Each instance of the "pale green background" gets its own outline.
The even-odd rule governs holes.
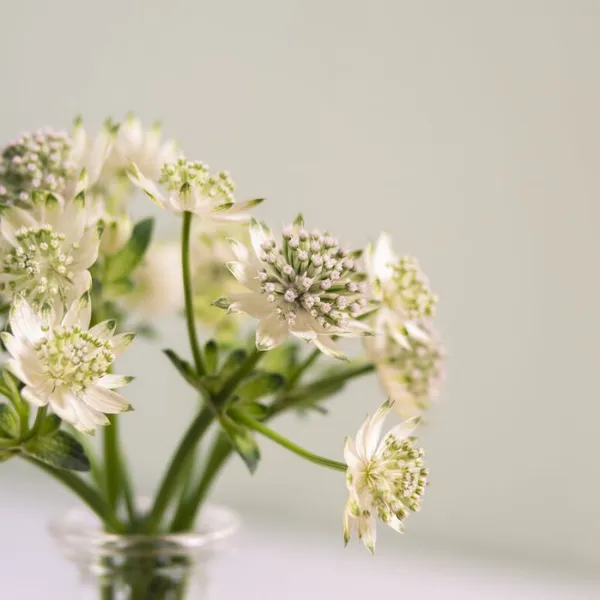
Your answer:
[[[442,298],[439,319],[449,354],[447,385],[425,437],[432,475],[422,514],[410,521],[405,539],[384,535],[384,544],[425,544],[590,572],[600,566],[597,543],[600,533],[598,465],[600,406],[597,388],[599,321],[598,263],[600,98],[600,3],[592,1],[296,1],[258,0],[251,2],[4,0],[0,6],[0,134],[6,140],[23,130],[47,124],[66,127],[77,112],[96,125],[107,114],[119,117],[132,108],[148,121],[158,116],[191,156],[232,172],[241,197],[268,197],[259,213],[277,228],[302,208],[310,225],[331,228],[354,245],[368,242],[383,227],[393,233],[398,250],[416,253]],[[264,443],[264,460],[253,482],[237,462],[218,487],[218,497],[252,513],[338,535],[344,492],[341,480]],[[159,353],[160,345],[133,349],[121,369],[139,376],[130,392],[137,411],[124,417],[138,480],[148,488],[168,456],[195,400]],[[343,440],[382,399],[375,380],[360,383],[332,403],[332,418],[283,419],[284,432],[322,453],[339,457]],[[8,465],[0,473],[0,486],[34,474],[26,466]],[[181,324],[165,323],[167,344],[186,350]],[[174,222],[160,215],[163,232],[173,231]],[[150,208],[140,200],[137,215]]]

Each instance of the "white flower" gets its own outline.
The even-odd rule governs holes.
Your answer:
[[[55,131],[49,127],[35,131],[23,133],[18,139],[10,141],[0,152],[0,204],[29,203],[33,190],[42,190],[63,195],[67,186],[76,176],[77,169],[72,150],[73,142],[68,133]]]
[[[269,350],[284,342],[289,333],[305,340],[313,341],[320,350],[331,356],[343,359],[343,355],[330,336],[358,336],[370,333],[370,329],[356,319],[367,303],[365,276],[359,271],[357,262],[360,252],[350,253],[339,247],[339,242],[328,234],[323,235],[316,231],[310,233],[304,229],[303,219],[299,216],[292,225],[284,230],[281,245],[277,244],[266,226],[252,219],[250,227],[250,235],[255,256],[251,256],[242,244],[231,242],[238,261],[232,261],[226,264],[234,276],[251,291],[219,299],[215,304],[232,312],[241,312],[260,320],[256,334],[256,345],[261,350]]]
[[[393,403],[390,399],[380,407],[372,418],[367,417],[354,439],[347,437],[344,454],[347,465],[347,485],[349,496],[344,513],[344,539],[347,544],[355,528],[369,551],[374,552],[376,537],[376,522],[378,518],[398,532],[403,533],[403,522],[411,511],[419,511],[422,494],[427,484],[428,471],[423,465],[423,449],[414,447],[411,435],[419,422],[419,418],[412,418],[392,428],[380,442],[380,436],[383,422]]]
[[[119,174],[127,171],[133,162],[145,176],[153,180],[158,179],[163,165],[175,161],[179,153],[176,144],[173,140],[163,141],[159,125],[153,125],[149,130],[145,130],[140,120],[133,115],[129,115],[119,129],[114,146],[106,164],[105,170],[109,176],[115,173]]]
[[[375,315],[374,330],[380,335],[386,333],[395,337],[397,342],[408,347],[407,334],[425,339],[425,333],[417,326],[417,321],[428,320],[434,316],[437,297],[430,291],[428,281],[414,258],[406,256],[399,258],[393,251],[390,236],[382,232],[375,246],[371,245],[367,246],[366,259],[367,270],[375,299],[381,303]]]
[[[181,252],[179,244],[174,242],[159,242],[151,245],[144,256],[142,264],[135,270],[131,276],[135,288],[125,299],[126,305],[132,308],[145,317],[157,317],[175,313],[183,307],[183,284],[181,264]]]
[[[71,195],[76,195],[79,191],[95,184],[99,179],[104,166],[112,150],[119,127],[108,118],[105,122],[99,133],[91,138],[84,129],[82,119],[76,119],[72,136],[73,140],[71,155],[71,159],[76,168],[76,172],[85,174],[82,180],[75,187],[72,182]]]
[[[10,294],[21,294],[37,307],[58,300],[63,304],[69,304],[91,286],[91,277],[88,270],[97,259],[99,243],[97,228],[85,228],[86,214],[83,197],[79,197],[65,204],[52,195],[44,195],[36,203],[33,210],[26,211],[19,208],[10,208],[4,212],[0,224],[1,239],[0,244],[0,287]]]
[[[425,339],[420,335],[416,337],[402,334],[409,344],[399,344],[393,336],[383,335],[384,345],[376,337],[365,341],[366,355],[374,362],[380,383],[387,396],[395,400],[394,408],[403,417],[410,417],[419,415],[429,408],[431,401],[437,397],[444,376],[443,367],[444,353],[437,333],[430,324],[418,323],[419,331],[424,333]]]
[[[24,298],[18,297],[13,303],[9,320],[12,334],[2,332],[2,339],[12,358],[7,361],[7,368],[26,385],[20,393],[26,401],[36,406],[50,405],[51,409],[61,418],[85,433],[93,433],[97,426],[109,424],[105,414],[118,413],[131,409],[125,398],[114,390],[127,384],[132,378],[109,374],[109,369],[115,359],[131,342],[134,336],[129,333],[114,335],[115,321],[105,321],[89,329],[91,307],[89,295],[85,294],[73,303],[62,319],[53,311],[34,311]]]
[[[143,174],[138,166],[133,163],[133,172],[130,176],[131,181],[148,195],[150,199],[163,208],[176,212],[191,212],[201,216],[221,220],[248,220],[247,210],[261,203],[263,199],[258,199],[240,203],[234,202],[234,185],[229,176],[226,172],[210,173],[207,166],[201,162],[191,162],[181,156],[176,162],[168,163],[163,166],[158,183],[165,187],[167,195],[164,194],[154,182]]]

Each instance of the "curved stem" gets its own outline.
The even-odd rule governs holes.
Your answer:
[[[205,368],[197,335],[194,317],[193,304],[193,292],[191,276],[190,259],[190,235],[192,219],[192,213],[185,211],[183,215],[181,242],[181,257],[185,304],[185,312],[187,329],[197,375],[205,375]]]
[[[155,500],[152,510],[145,523],[146,528],[145,532],[151,534],[160,526],[165,511],[174,492],[178,486],[182,475],[198,441],[213,421],[213,411],[205,406],[192,423],[181,442],[166,471]]]
[[[192,526],[195,520],[198,508],[202,503],[214,480],[216,475],[231,454],[231,445],[225,435],[220,433],[217,438],[208,459],[202,476],[198,484],[190,494],[183,498],[171,523],[169,530],[174,533],[186,531]]]
[[[107,513],[107,506],[98,493],[84,481],[72,472],[55,468],[32,457],[22,456],[26,461],[36,466],[54,478],[62,483],[77,495],[106,525],[109,530],[116,533],[123,533],[123,527],[117,520]]]
[[[253,418],[238,410],[233,409],[228,412],[234,420],[261,434],[281,446],[301,457],[311,462],[331,469],[345,472],[348,469],[346,464],[315,454],[296,444]]]

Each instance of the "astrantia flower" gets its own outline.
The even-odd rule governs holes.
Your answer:
[[[354,439],[347,437],[344,452],[345,460],[348,466],[346,479],[349,495],[344,514],[344,539],[347,544],[355,528],[369,551],[374,552],[376,537],[376,522],[378,518],[398,532],[403,533],[403,522],[409,513],[420,510],[420,502],[427,483],[428,471],[423,465],[423,450],[414,446],[413,440],[410,436],[418,424],[419,418],[412,418],[391,429],[380,442],[382,424],[393,403],[388,400],[380,407],[372,418],[367,417]]]
[[[350,253],[339,246],[339,242],[330,235],[305,231],[303,219],[298,217],[292,226],[285,229],[279,246],[267,227],[253,219],[250,226],[250,234],[255,256],[250,256],[245,246],[236,242],[232,246],[238,260],[226,264],[234,276],[251,291],[219,299],[215,304],[232,312],[242,312],[260,320],[256,334],[257,347],[261,350],[268,350],[282,343],[290,333],[302,339],[314,342],[324,353],[339,358],[344,356],[330,336],[356,336],[370,333],[370,329],[356,319],[367,304],[365,276],[359,269],[357,262],[360,252]]]
[[[78,198],[63,205],[55,196],[45,196],[34,206],[34,210],[26,211],[19,208],[10,208],[3,213],[0,223],[0,286],[6,293],[22,295],[37,308],[47,302],[52,304],[56,300],[68,305],[91,286],[91,277],[88,270],[96,260],[98,254],[99,240],[96,228],[85,228],[86,215],[83,198]]]
[[[183,285],[181,265],[180,247],[178,243],[161,242],[152,244],[144,256],[142,264],[136,268],[131,277],[134,284],[134,290],[123,299],[126,305],[145,317],[157,317],[175,313],[183,307]]]
[[[170,163],[176,160],[178,153],[177,146],[173,140],[163,141],[160,126],[156,124],[149,129],[145,129],[139,119],[133,115],[129,115],[119,129],[114,146],[105,166],[103,177],[126,172],[133,162],[145,176],[153,180],[159,179],[162,167],[166,163]]]
[[[374,329],[379,335],[384,333],[394,336],[399,344],[408,345],[406,337],[408,332],[414,336],[423,335],[416,322],[430,319],[434,316],[437,297],[430,290],[428,281],[414,258],[406,256],[399,258],[393,251],[389,235],[381,234],[375,246],[370,245],[367,249],[366,262],[374,297],[381,304],[375,316]]]
[[[406,337],[408,344],[399,344],[394,337],[388,335],[384,336],[385,342],[382,346],[375,338],[370,338],[365,344],[367,355],[375,364],[379,381],[387,396],[395,400],[394,408],[403,417],[410,417],[419,415],[429,408],[432,400],[438,395],[443,376],[444,353],[437,334],[430,324],[419,323],[419,330],[425,336]]]
[[[133,164],[133,173],[130,177],[131,181],[140,188],[157,204],[161,207],[176,212],[191,212],[201,216],[221,220],[248,220],[247,211],[263,201],[259,199],[239,203],[234,200],[234,185],[227,173],[223,171],[211,175],[207,165],[198,161],[192,162],[181,156],[177,161],[165,164],[162,168],[158,183],[165,187],[166,196],[151,179],[145,176],[137,165]]]
[[[116,357],[132,342],[133,334],[114,335],[115,321],[106,321],[89,329],[91,310],[89,295],[87,294],[74,302],[61,320],[55,311],[35,311],[21,296],[14,301],[9,320],[12,334],[2,332],[2,339],[12,358],[7,361],[7,366],[25,385],[21,393],[26,401],[36,406],[50,405],[51,409],[61,418],[85,433],[92,433],[99,425],[107,425],[109,421],[105,415],[130,410],[130,406],[124,397],[114,390],[127,384],[132,378],[109,374],[109,370]]]
[[[65,132],[57,132],[50,128],[45,128],[29,133],[24,133],[17,139],[8,143],[0,152],[0,204],[11,204],[18,200],[22,202],[30,201],[33,190],[42,190],[59,194],[63,194],[68,182],[76,176],[77,163],[73,160],[72,149],[73,143],[71,137]]]

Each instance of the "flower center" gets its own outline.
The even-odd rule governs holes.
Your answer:
[[[45,371],[52,380],[55,387],[68,387],[74,392],[80,391],[107,373],[115,358],[110,341],[104,341],[77,327],[72,327],[53,331],[52,335],[36,343],[35,350],[38,358],[45,366]]]
[[[74,175],[75,166],[71,159],[72,142],[67,133],[45,129],[30,133],[25,133],[17,140],[11,142],[0,152],[0,200],[16,200],[27,201],[31,199],[31,192],[35,189],[42,189],[46,191],[61,193],[64,188],[66,181]]]
[[[429,288],[429,284],[416,259],[405,255],[395,263],[389,265],[393,271],[392,279],[393,283],[392,289],[384,290],[384,302],[393,308],[399,307],[408,313],[410,319],[434,316],[437,300],[437,296],[433,294]]]
[[[327,234],[323,235],[315,231],[310,234],[303,229],[287,228],[283,234],[283,243],[280,249],[272,239],[262,243],[260,259],[266,266],[258,272],[261,289],[269,301],[277,304],[277,313],[290,324],[294,324],[299,311],[306,311],[325,329],[344,329],[349,321],[357,317],[367,304],[365,275],[359,272],[354,258],[345,250],[340,248],[337,240]]]
[[[202,197],[211,199],[220,204],[230,203],[234,201],[233,194],[235,187],[227,172],[222,171],[215,174],[211,174],[207,165],[199,161],[189,161],[182,157],[175,162],[165,164],[162,169],[159,183],[163,185],[170,191],[180,193],[188,193],[193,189]]]
[[[67,286],[72,282],[73,274],[70,270],[70,266],[73,262],[73,258],[69,252],[65,253],[64,245],[65,235],[54,231],[50,225],[45,225],[39,228],[21,228],[16,235],[18,245],[5,255],[3,262],[3,272],[13,278],[7,283],[12,292],[23,292],[35,303],[41,303],[58,295]],[[73,244],[70,250],[75,250],[78,244]]]

